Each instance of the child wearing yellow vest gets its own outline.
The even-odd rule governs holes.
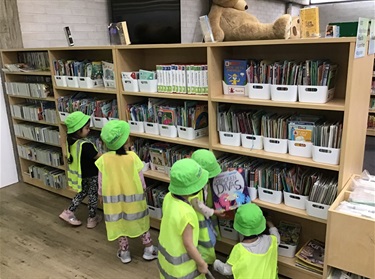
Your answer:
[[[149,232],[150,224],[150,220],[145,195],[140,176],[141,171],[143,167],[143,163],[135,153],[131,151],[126,151],[125,145],[128,139],[130,132],[130,128],[127,122],[120,120],[111,120],[103,128],[101,132],[101,138],[110,151],[102,155],[95,163],[99,170],[102,178],[101,185],[102,185],[101,192],[103,203],[103,208],[108,240],[111,241],[118,239],[119,245],[119,249],[117,253],[118,258],[124,263],[129,263],[131,259],[127,237],[135,238],[141,236],[143,245],[145,245],[143,256],[144,260],[152,260],[157,258],[157,248],[153,246],[151,237]]]
[[[201,256],[197,248],[199,235],[199,224],[196,212],[189,202],[189,198],[201,191],[208,181],[208,172],[192,159],[187,158],[178,161],[171,167],[170,176],[169,193],[165,196],[162,207],[163,215],[160,228],[159,241],[159,246],[158,265],[160,273],[160,278],[204,278],[208,271],[208,266]]]
[[[88,195],[89,198],[88,203],[89,214],[87,222],[87,228],[94,228],[102,219],[101,215],[97,214],[98,196],[98,170],[95,164],[95,160],[99,158],[101,155],[97,150],[93,143],[85,139],[88,135],[90,131],[89,125],[90,123],[90,117],[79,111],[70,114],[67,118],[65,122],[67,129],[67,144],[68,178],[68,185],[79,193],[72,199],[70,206],[59,215],[60,218],[72,225],[77,226],[82,225],[81,221],[77,219],[74,213],[84,198]]]
[[[215,260],[214,265],[215,270],[224,275],[233,275],[235,279],[244,279],[248,278],[267,279],[278,278],[277,272],[278,250],[278,246],[280,242],[280,236],[276,227],[270,221],[266,221],[261,210],[256,204],[249,203],[239,207],[235,215],[234,222],[234,229],[245,237],[243,241],[235,245],[232,250],[228,260],[225,264],[219,260]],[[262,234],[266,229],[266,223],[269,228],[270,235]]]
[[[198,246],[198,249],[206,263],[211,264],[216,260],[216,256],[214,247],[216,243],[216,238],[219,234],[219,231],[216,216],[223,217],[226,215],[221,211],[212,209],[213,205],[211,184],[213,178],[221,173],[221,169],[213,152],[205,149],[199,149],[194,152],[191,157],[194,160],[204,169],[209,172],[209,182],[197,196],[192,197],[190,202],[195,210],[197,214],[199,222],[200,230]]]

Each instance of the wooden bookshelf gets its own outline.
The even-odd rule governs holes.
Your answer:
[[[336,38],[328,39],[320,38],[318,39],[246,41],[214,43],[143,45],[91,47],[70,47],[41,49],[49,54],[51,68],[53,59],[87,59],[101,61],[113,61],[115,66],[116,89],[98,88],[83,89],[79,88],[57,87],[54,81],[54,97],[42,99],[23,96],[6,96],[15,103],[23,102],[23,99],[37,99],[57,102],[58,97],[71,95],[75,92],[84,92],[88,95],[117,99],[121,119],[127,120],[125,110],[127,105],[155,97],[168,100],[193,100],[207,102],[209,115],[209,135],[192,141],[176,138],[170,138],[142,133],[131,133],[132,138],[142,138],[212,150],[217,154],[227,153],[268,160],[312,167],[338,174],[338,187],[339,193],[353,173],[360,173],[362,169],[367,128],[366,121],[368,114],[369,95],[357,93],[368,92],[368,85],[372,77],[373,56],[354,59],[355,38]],[[278,154],[257,150],[221,145],[216,127],[217,115],[217,108],[220,103],[239,104],[254,109],[262,109],[270,111],[322,115],[329,119],[343,120],[343,136],[339,165],[331,165],[315,162],[309,158],[295,157],[288,154]],[[324,104],[318,104],[294,102],[279,102],[250,99],[246,97],[224,95],[222,87],[223,73],[223,59],[251,59],[286,60],[300,61],[311,59],[329,59],[339,65],[334,99]],[[208,65],[208,75],[209,91],[208,96],[164,93],[124,92],[120,72],[143,69],[154,70],[156,65],[173,63],[203,63]],[[305,211],[288,207],[283,204],[276,205],[257,200],[255,202],[266,211],[277,221],[283,220],[301,224],[302,230],[300,246],[311,238],[325,241],[327,228],[332,220],[325,220],[309,216]],[[279,273],[290,278],[322,278],[322,276],[305,270],[295,266],[295,259],[279,257]],[[23,174],[24,181],[35,186],[69,197],[74,195],[72,191],[67,192],[47,187],[40,181]],[[17,53],[28,49],[12,49],[1,52],[3,63],[16,63]],[[143,174],[147,178],[168,183],[170,179],[165,173],[149,170]],[[217,243],[216,250],[228,254],[236,241],[223,239]],[[10,73],[5,75],[5,81],[22,82],[28,73]],[[66,127],[58,124],[60,133],[60,145],[65,155]],[[26,171],[27,165],[32,163],[19,158],[22,170]],[[151,219],[151,227],[160,228],[160,221]],[[17,141],[24,143],[32,140],[17,137]],[[345,258],[345,254],[337,255],[338,260]],[[40,75],[54,75],[43,71]],[[22,119],[13,119],[14,122]]]
[[[4,74],[9,75],[24,75],[41,76],[51,76],[51,72],[49,71],[35,71],[21,72],[23,71],[17,72],[10,72],[12,71],[6,72],[5,70]]]
[[[16,99],[28,99],[33,100],[46,101],[50,101],[54,102],[55,101],[54,97],[39,98],[37,97],[25,96],[11,95],[7,95],[8,97]]]
[[[17,117],[12,117],[13,120],[23,121],[32,123],[36,123],[50,126],[54,126],[59,127],[59,124],[46,122],[47,121],[37,120],[30,120]]]
[[[33,160],[28,158],[25,158],[21,156],[19,156],[20,160],[24,160],[30,162],[32,162],[38,164],[42,164],[42,165],[58,169],[65,171],[66,170],[64,166],[65,165],[56,166],[52,166],[48,164],[41,162],[37,160]]]
[[[375,136],[375,129],[372,129],[368,128],[367,131],[366,135],[367,133],[367,136]]]

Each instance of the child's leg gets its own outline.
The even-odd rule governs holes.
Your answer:
[[[124,236],[123,236],[119,238],[118,237],[119,249],[119,250],[126,251],[130,248],[129,247],[128,238]]]
[[[153,246],[152,240],[149,231],[146,231],[141,237],[143,246],[144,244],[145,246],[143,257],[146,260],[152,260],[157,258],[158,250],[155,246]]]
[[[118,239],[119,249],[117,253],[117,257],[121,260],[122,263],[129,263],[131,260],[131,258],[129,250],[129,245],[127,237],[123,236],[119,238]]]
[[[95,177],[91,177],[86,179],[86,183],[88,184],[88,195],[89,201],[88,203],[89,215],[87,223],[87,228],[94,228],[101,221],[102,217],[96,213],[98,204],[98,178],[96,175]]]

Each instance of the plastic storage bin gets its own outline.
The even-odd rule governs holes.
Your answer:
[[[126,80],[122,79],[122,82],[124,91],[129,92],[139,92],[138,80]]]
[[[327,205],[309,201],[306,201],[306,211],[308,215],[319,218],[323,219],[327,219],[328,214],[328,210],[330,206],[331,205]]]
[[[67,82],[67,86],[70,87],[75,88],[79,88],[79,86],[78,77],[72,76],[67,76],[66,78]]]
[[[90,78],[92,77],[78,77],[78,81],[80,89],[81,88],[91,88],[103,86],[103,80],[101,79],[96,79],[94,80]]]
[[[169,125],[159,124],[159,132],[161,136],[173,138],[177,137],[177,130],[176,126],[172,125]]]
[[[154,80],[138,80],[139,91],[141,92],[156,93],[157,91],[157,81],[156,79]]]
[[[263,148],[263,138],[262,136],[246,134],[241,134],[241,142],[243,147],[253,149],[262,150]]]
[[[93,123],[94,127],[99,128],[103,128],[105,124],[109,121],[108,118],[96,117],[91,118],[93,119]]]
[[[241,134],[239,133],[224,132],[220,131],[219,133],[220,143],[223,145],[236,146],[240,146],[241,144]]]
[[[54,76],[55,82],[57,87],[58,86],[63,87],[67,87],[67,83],[66,76]]]
[[[292,258],[294,257],[296,253],[297,247],[296,245],[290,245],[282,243],[280,243],[278,247],[278,255],[280,256],[289,257],[287,258]]]
[[[259,199],[263,201],[275,204],[281,204],[283,197],[282,191],[277,191],[260,187],[258,187],[258,191]]]
[[[283,192],[284,196],[284,202],[287,206],[300,209],[306,209],[306,203],[308,199],[308,196],[305,196],[287,192]]]
[[[104,87],[109,88],[114,88],[115,90],[116,86],[116,81],[112,79],[103,79]]]
[[[333,88],[332,87],[329,91],[327,86],[303,86],[299,85],[298,88],[298,96],[299,102],[310,103],[325,103],[332,99],[334,96],[335,89]]]
[[[269,100],[271,99],[270,84],[251,83],[249,83],[249,98],[252,99],[258,99]]]
[[[158,219],[160,220],[162,217],[162,209],[160,208],[155,207],[150,205],[148,205],[149,214],[151,218]]]
[[[70,113],[64,112],[60,112],[59,110],[58,114],[59,113],[60,120],[61,122],[65,122],[65,121],[67,117]]]
[[[248,187],[248,190],[251,200],[252,201],[256,199],[258,195],[258,192],[256,188],[254,187]]]
[[[271,100],[276,101],[292,102],[296,102],[297,100],[297,85],[270,85],[271,89]]]
[[[294,141],[288,140],[288,146],[289,154],[295,156],[309,158],[313,157],[312,156],[312,143],[310,142]]]
[[[339,164],[340,156],[340,149],[337,149],[325,147],[313,146],[312,149],[312,157],[313,161],[330,164],[334,165],[338,165]]]
[[[159,125],[158,123],[144,122],[144,129],[145,133],[150,134],[159,135]]]
[[[193,140],[197,138],[203,137],[207,135],[208,135],[208,127],[200,129],[195,130],[192,128],[191,127],[177,126],[178,136],[178,137],[183,138],[189,140]]]
[[[130,126],[130,129],[131,133],[144,133],[144,123],[141,121],[135,121],[129,120],[128,122]]]
[[[287,139],[283,139],[271,138],[263,137],[263,140],[264,150],[268,152],[278,153],[282,154],[286,154],[288,151],[288,141]]]
[[[239,240],[239,235],[237,231],[233,228],[228,227],[219,225],[221,237],[237,241]]]
[[[222,80],[223,88],[223,93],[226,95],[236,95],[249,96],[249,88],[250,88],[249,84],[245,85],[228,85],[223,81]]]

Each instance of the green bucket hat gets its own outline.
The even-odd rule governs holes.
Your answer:
[[[170,179],[169,190],[172,194],[181,195],[190,195],[199,191],[207,184],[208,180],[208,172],[201,167],[198,163],[191,159],[186,158],[179,160],[173,164],[170,173]]]
[[[130,132],[130,127],[128,123],[122,120],[112,120],[107,123],[106,123],[102,129],[101,134],[101,138],[106,145],[109,150],[117,150],[121,148],[126,142],[128,139]]]
[[[71,134],[75,132],[84,127],[89,120],[90,120],[90,116],[86,115],[82,112],[81,111],[77,111],[68,115],[68,116],[65,121],[65,122],[67,129],[67,134]]]
[[[243,205],[238,208],[234,218],[234,229],[238,232],[245,236],[260,235],[266,228],[266,220],[260,208],[256,204],[252,203],[247,204]]]
[[[199,149],[194,152],[191,157],[194,160],[204,169],[209,172],[209,178],[212,178],[217,176],[222,171],[220,166],[217,162],[217,160],[213,152],[205,149]]]

